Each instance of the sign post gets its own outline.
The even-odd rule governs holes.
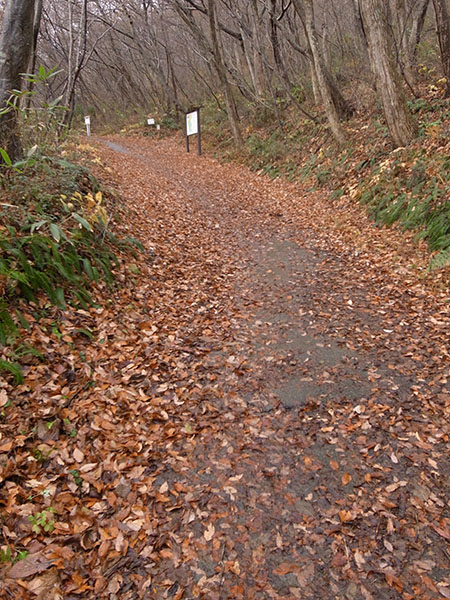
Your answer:
[[[201,141],[200,109],[201,108],[197,108],[185,114],[186,120],[186,142],[187,152],[191,151],[190,150],[190,146],[189,137],[192,135],[197,135],[197,143],[198,153],[199,157],[202,154]]]
[[[91,126],[90,116],[85,116],[84,119],[87,131],[87,136],[90,136],[91,134],[91,130],[90,126]]]

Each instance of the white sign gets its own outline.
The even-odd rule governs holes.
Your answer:
[[[197,110],[186,114],[186,132],[187,136],[198,134],[198,112]]]
[[[155,123],[155,119],[153,118],[148,118],[147,122],[149,126],[150,125],[154,125]]]
[[[90,116],[85,116],[84,119],[86,127],[87,132],[87,136],[90,136],[91,132],[91,125]]]

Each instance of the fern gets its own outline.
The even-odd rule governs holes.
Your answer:
[[[447,249],[443,250],[432,259],[428,267],[427,272],[434,271],[432,270],[441,269],[450,266],[450,245]]]
[[[17,384],[22,384],[24,381],[21,365],[16,362],[12,362],[0,359],[0,371],[5,371],[11,373],[14,377]]]
[[[15,339],[18,330],[17,326],[11,316],[9,312],[8,307],[5,301],[0,300],[0,345],[5,346],[9,343]]]

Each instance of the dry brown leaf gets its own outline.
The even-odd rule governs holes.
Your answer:
[[[28,577],[42,572],[50,568],[53,562],[41,553],[39,552],[30,554],[23,559],[19,561],[8,570],[8,577],[15,579],[24,579]]]
[[[204,534],[203,534],[206,541],[211,541],[215,534],[215,528],[213,524],[211,522],[204,532]]]
[[[342,485],[344,486],[348,484],[352,481],[352,476],[348,473],[347,472],[342,476],[341,481]]]

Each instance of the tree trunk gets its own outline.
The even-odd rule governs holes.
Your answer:
[[[442,67],[444,76],[446,79],[446,86],[444,96],[446,98],[450,97],[450,18],[446,3],[446,0],[433,0],[433,2],[436,18],[437,31],[441,56]]]
[[[70,41],[71,47],[69,55],[68,72],[69,70],[65,101],[65,103],[69,110],[65,115],[64,122],[68,129],[70,129],[75,109],[75,91],[79,76],[82,70],[87,48],[88,24],[88,0],[83,0],[80,9],[80,16],[78,26],[78,35],[77,46],[75,56],[73,54],[73,33],[72,8],[69,9],[70,19]]]
[[[278,32],[278,27],[275,12],[277,5],[277,0],[270,0],[269,14],[270,18],[270,36],[275,62],[277,67],[286,92],[291,101],[295,103],[300,111],[306,116],[315,122],[316,122],[315,118],[306,111],[304,109],[301,102],[292,93],[292,87],[286,67],[281,54]],[[281,115],[278,115],[280,122],[281,120]]]
[[[255,14],[254,3],[249,3],[253,10],[251,11],[252,17],[252,36],[253,58],[253,63],[256,85],[257,96],[261,99],[264,95],[264,74],[263,61],[257,39],[258,39],[258,32],[262,26],[258,18],[257,11]]]
[[[407,145],[417,134],[417,126],[408,108],[399,77],[393,58],[393,54],[388,35],[384,0],[360,0],[361,7],[369,48],[370,61],[376,78],[377,88],[380,95],[387,124],[391,137],[397,146]]]
[[[21,89],[21,74],[25,72],[28,66],[33,45],[33,26],[35,10],[35,0],[8,0],[5,9],[0,40],[0,107],[4,108],[11,95],[11,91]],[[6,150],[13,161],[21,157],[22,153],[16,111],[13,109],[5,114],[0,115],[0,146]]]
[[[408,63],[407,68],[410,70],[413,84],[415,83],[417,74],[417,47],[419,43],[423,29],[426,15],[430,1],[431,0],[419,0],[417,4],[415,4],[411,10],[411,25],[407,41],[407,59]]]
[[[313,60],[312,68],[314,69],[318,85],[324,106],[326,115],[332,132],[338,144],[342,144],[345,140],[345,133],[340,121],[338,110],[333,98],[333,94],[329,82],[321,53],[314,20],[314,9],[312,0],[295,0],[294,5],[304,25]]]
[[[417,47],[420,41],[421,35],[424,25],[425,19],[429,4],[430,4],[430,0],[419,0],[417,7],[413,16],[409,38],[409,44],[411,48],[411,53],[415,56],[417,49]]]
[[[43,0],[35,0],[35,10],[33,26],[33,43],[28,67],[27,72],[30,74],[34,74],[36,64],[37,52],[37,43],[39,34],[43,5]],[[26,97],[25,104],[25,108],[30,108],[31,104],[31,94]],[[32,81],[30,81],[27,86],[27,90],[31,93],[33,90],[34,85]]]
[[[314,101],[316,105],[320,105],[322,103],[322,99],[320,91],[317,77],[316,72],[314,67],[314,63],[311,56],[310,64],[309,62],[310,70],[310,74],[311,78]]]
[[[247,39],[242,28],[240,28],[241,34],[243,39],[242,46],[242,52],[243,52],[250,78],[253,91],[258,100],[261,98],[261,91],[258,80],[255,73],[255,69],[253,63],[251,59],[250,52],[251,46]]]
[[[208,0],[208,12],[211,38],[214,61],[224,95],[225,103],[231,127],[234,140],[237,146],[242,146],[243,142],[239,124],[239,119],[235,102],[227,75],[225,65],[223,59],[223,50],[220,37],[220,32],[218,28],[215,6],[215,0]]]
[[[427,10],[429,4],[429,0],[396,0],[396,10],[394,11],[397,21],[397,47],[398,59],[403,75],[410,86],[414,85],[416,81],[416,52],[422,31]]]
[[[362,19],[361,12],[358,0],[352,0],[352,4],[351,4],[356,34],[357,38],[358,38],[361,49],[363,49],[366,57],[367,53],[367,40]]]

